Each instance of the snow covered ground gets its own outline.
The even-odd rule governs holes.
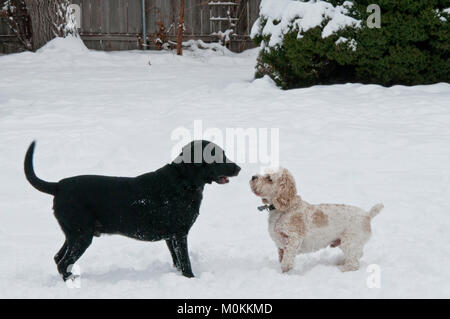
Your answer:
[[[23,53],[0,57],[0,297],[88,298],[92,297],[183,298],[301,298],[324,297],[333,298],[450,297],[450,84],[439,84],[427,86],[383,88],[379,86],[354,84],[315,87],[288,91],[280,91],[268,79],[252,80],[257,51],[253,50],[238,54],[203,51],[187,52],[182,58],[167,52],[124,52],[110,53],[89,51],[73,40],[56,40],[38,53]],[[204,127],[280,128],[280,164],[290,169],[296,178],[300,196],[312,203],[331,202],[353,204],[368,209],[377,202],[383,202],[386,208],[373,221],[373,237],[366,247],[360,271],[342,274],[335,265],[343,258],[339,249],[326,249],[313,254],[298,256],[294,270],[288,274],[281,274],[274,245],[268,235],[266,215],[255,210],[260,203],[247,187],[250,176],[259,170],[259,165],[242,163],[242,173],[228,185],[207,185],[200,216],[190,233],[190,249],[195,279],[185,279],[172,268],[169,254],[163,242],[148,243],[117,236],[97,238],[79,262],[82,272],[81,289],[68,289],[57,274],[53,256],[63,243],[63,236],[52,214],[52,198],[33,189],[25,180],[22,167],[25,150],[34,138],[38,141],[35,157],[35,170],[40,177],[54,181],[77,174],[96,174],[132,176],[153,170],[168,162],[175,141],[170,140],[172,131],[180,125],[192,130],[194,120],[202,120]],[[381,268],[381,288],[368,288],[366,267],[375,263]]]

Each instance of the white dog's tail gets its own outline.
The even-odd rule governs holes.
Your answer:
[[[384,207],[385,206],[381,203],[374,205],[371,209],[369,213],[370,218],[372,218],[379,214],[379,213]]]

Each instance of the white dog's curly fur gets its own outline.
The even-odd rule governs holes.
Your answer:
[[[279,169],[279,170],[261,175],[253,175],[250,185],[254,194],[262,198],[263,203],[273,205],[275,209],[269,211],[269,232],[278,249],[280,263],[283,273],[291,270],[294,264],[294,259],[297,254],[312,252],[329,246],[338,247],[344,252],[344,264],[339,268],[343,271],[351,271],[359,269],[359,261],[363,254],[363,249],[371,235],[371,219],[383,209],[383,204],[376,204],[368,213],[360,208],[352,206],[333,204],[312,205],[304,201],[298,196],[294,178],[287,169]]]

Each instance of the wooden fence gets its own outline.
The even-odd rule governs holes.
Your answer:
[[[79,10],[80,34],[88,48],[100,50],[119,50],[142,49],[142,31],[143,27],[142,20],[142,0],[72,0],[72,4]],[[260,0],[185,0],[185,24],[184,41],[191,39],[200,39],[206,42],[214,42],[219,40],[218,34],[230,28],[230,22],[235,24],[231,27],[234,31],[229,46],[234,51],[239,52],[254,46],[249,36],[252,25],[258,16]],[[156,48],[155,41],[161,34],[161,27],[165,27],[167,39],[175,42],[177,25],[179,16],[179,8],[180,0],[145,0],[147,42],[150,49]],[[5,23],[0,21],[0,52],[5,53],[13,52],[18,49],[14,44],[14,38]],[[5,0],[0,0],[0,5]]]

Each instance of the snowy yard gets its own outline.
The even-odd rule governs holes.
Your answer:
[[[450,297],[450,84],[440,84],[428,86],[386,88],[374,85],[350,84],[281,91],[267,79],[253,80],[257,50],[237,54],[202,51],[186,52],[182,58],[167,52],[121,52],[111,53],[88,51],[75,40],[55,40],[37,53],[24,53],[0,56],[0,297],[92,298],[96,297],[179,298],[324,298]],[[259,171],[259,165],[242,163],[242,172],[227,185],[207,184],[200,216],[190,233],[189,242],[195,279],[184,278],[172,268],[170,256],[164,242],[148,243],[117,236],[98,237],[78,263],[82,270],[81,289],[68,289],[57,273],[53,257],[63,242],[63,236],[52,213],[52,197],[38,192],[26,182],[23,172],[23,158],[29,143],[36,138],[35,170],[42,179],[53,181],[79,174],[95,174],[133,176],[156,169],[169,161],[172,148],[176,142],[170,139],[172,131],[178,127],[193,128],[194,120],[202,120],[204,127],[231,128],[280,128],[280,164],[290,169],[296,179],[300,196],[312,203],[343,203],[356,205],[368,210],[376,203],[383,202],[386,208],[373,221],[373,237],[365,248],[361,270],[342,274],[335,265],[343,258],[340,250],[328,248],[313,254],[297,256],[295,268],[288,274],[281,274],[275,247],[267,232],[267,215],[256,210],[260,203],[247,186],[251,175]],[[375,263],[381,268],[381,288],[368,288],[366,267]]]

